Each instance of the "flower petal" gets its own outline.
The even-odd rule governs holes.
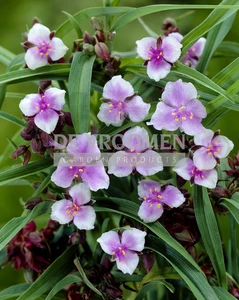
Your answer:
[[[168,82],[165,87],[165,89],[162,95],[162,98],[165,104],[177,108],[181,107],[182,105],[186,105],[190,100],[198,98],[197,97],[197,91],[193,84],[191,83],[184,82],[180,79],[174,82]]]
[[[202,38],[198,38],[200,39],[194,44],[190,48],[188,51],[190,56],[194,57],[195,56],[200,57],[202,55],[206,42],[206,40],[203,36]]]
[[[169,131],[173,131],[179,128],[181,121],[180,119],[176,119],[174,113],[174,108],[171,107],[167,105],[162,102],[158,102],[156,110],[152,116],[150,122],[147,122],[147,125],[153,125],[154,128],[158,130],[160,130],[165,129]]]
[[[213,131],[209,129],[205,129],[205,130],[194,136],[194,141],[195,145],[200,145],[202,146],[207,147],[211,144],[213,136],[214,136],[214,132]]]
[[[100,238],[97,239],[97,242],[101,244],[100,245],[104,252],[105,252],[110,255],[112,255],[112,251],[113,253],[115,249],[116,249],[121,245],[120,241],[119,236],[115,231],[110,231],[103,233]]]
[[[149,78],[153,79],[157,82],[161,79],[166,77],[169,73],[171,68],[171,65],[168,63],[162,58],[163,59],[152,60],[148,62],[147,67],[147,73],[149,77]]]
[[[127,176],[132,173],[134,166],[135,165],[131,164],[130,157],[125,151],[119,151],[115,153],[109,158],[108,165],[108,172],[109,174],[113,174],[118,177],[123,177]]]
[[[121,261],[118,259],[116,260],[117,268],[123,272],[124,274],[128,273],[128,274],[132,275],[137,267],[139,262],[139,258],[137,254],[129,250],[128,251],[124,251],[126,252],[123,261]]]
[[[162,39],[162,43],[163,55],[164,59],[172,63],[176,62],[179,58],[181,54],[181,50],[182,46],[175,38],[171,36],[167,36]]]
[[[153,192],[156,188],[156,191],[160,192],[161,191],[161,187],[160,183],[152,180],[142,180],[139,182],[138,189],[138,194],[142,199],[145,198],[151,198],[152,196],[152,190]]]
[[[137,47],[137,52],[140,57],[145,60],[148,60],[149,50],[152,46],[152,48],[156,48],[157,42],[158,41],[154,38],[150,37],[147,37],[136,41]]]
[[[143,151],[149,147],[150,146],[149,141],[149,137],[148,132],[144,128],[137,126],[136,127],[129,129],[124,135],[122,141],[123,139],[123,145],[134,152],[139,153]]]
[[[116,76],[112,77],[112,79],[105,84],[103,91],[103,98],[115,101],[123,101],[128,97],[132,96],[134,94],[134,90],[131,84],[125,80],[123,79],[121,75]]]
[[[97,145],[97,142],[95,136],[88,133],[84,133],[79,135],[70,142],[67,147],[67,152],[71,154],[81,154],[85,153],[100,154],[100,151]]]
[[[119,115],[119,110],[116,108],[111,108],[108,103],[104,103],[102,104],[101,104],[99,113],[97,114],[97,118],[102,122],[104,122],[108,127],[111,123],[114,126],[118,127],[122,125],[125,119],[124,115]]]
[[[94,229],[94,224],[96,219],[96,215],[95,211],[91,206],[87,205],[88,206],[81,206],[79,210],[75,216],[74,217],[73,222],[79,230],[89,230]]]
[[[101,161],[100,163],[99,161],[98,165],[87,165],[84,167],[84,171],[82,173],[81,177],[83,181],[84,182],[89,186],[90,190],[95,191],[99,190],[100,189],[108,189],[109,185],[109,178]]]
[[[141,205],[139,209],[138,216],[146,223],[153,222],[160,218],[163,212],[163,205],[160,205],[157,201],[151,202],[147,200],[144,200]]]
[[[216,170],[214,169],[212,170],[208,170],[202,171],[203,177],[202,179],[202,176],[199,176],[194,178],[194,182],[195,184],[209,188],[215,188],[218,180],[218,175]]]
[[[35,48],[37,47],[33,47],[28,49],[25,55],[25,61],[29,69],[34,70],[37,68],[44,66],[48,64],[48,59],[46,55],[43,55],[41,56],[39,51]]]
[[[50,58],[54,61],[58,60],[64,56],[68,49],[68,47],[66,47],[62,40],[56,37],[53,37],[52,41],[51,39],[52,46],[52,50],[49,50],[49,54]]]
[[[126,106],[125,110],[128,115],[129,119],[134,122],[140,122],[144,120],[147,117],[149,109],[150,109],[150,104],[145,103],[140,96],[134,96],[130,101],[126,101]]]
[[[205,147],[201,147],[201,148],[195,151],[193,156],[193,160],[194,164],[198,169],[203,170],[208,170],[213,169],[216,165],[217,164],[216,160],[211,152],[207,152]]]
[[[74,168],[70,169],[71,168],[67,167],[58,166],[55,172],[52,174],[51,179],[56,185],[61,187],[66,188],[70,186],[74,178],[75,171]],[[63,161],[63,158],[62,158],[60,162]]]
[[[161,202],[165,204],[172,208],[175,207],[179,207],[184,201],[185,203],[185,198],[181,192],[175,187],[169,185],[169,186],[165,187],[167,188],[162,192],[162,197]]]
[[[135,228],[132,228],[128,230],[124,230],[121,240],[121,244],[126,247],[126,249],[132,250],[135,251],[142,251],[144,248],[146,232]]]
[[[187,108],[186,106],[187,111],[192,112],[196,117],[201,118],[205,118],[207,115],[207,113],[205,108],[203,104],[198,100],[193,100],[188,103],[187,104]]]
[[[230,152],[233,149],[234,145],[231,140],[224,136],[219,135],[215,137],[212,142],[214,143],[218,143],[217,146],[220,150],[216,154],[214,153],[215,156],[219,158],[225,158]]]
[[[33,116],[39,112],[39,107],[38,103],[41,99],[41,96],[38,94],[29,94],[23,99],[22,99],[19,105],[19,107],[23,114],[27,116]]]
[[[74,203],[78,206],[81,206],[87,203],[91,200],[91,196],[90,191],[87,185],[83,183],[81,183],[74,186],[69,190],[69,194],[72,198]]]
[[[55,128],[59,119],[59,115],[54,110],[50,109],[46,109],[45,111],[41,112],[40,112],[35,116],[34,121],[37,127],[49,134],[54,131]]]
[[[44,93],[45,98],[44,100],[49,104],[49,108],[59,111],[60,111],[65,103],[65,95],[66,91],[56,88],[48,88]]]
[[[192,170],[194,169],[194,165],[192,160],[189,158],[184,158],[180,160],[176,163],[176,164],[172,170],[175,172],[184,179],[186,180],[190,180],[192,176]]]
[[[152,150],[148,150],[143,153],[140,154],[139,159],[139,163],[136,163],[136,170],[141,174],[145,176],[150,176],[155,174],[163,170],[163,165],[161,156],[156,152]]]
[[[73,218],[74,217],[66,212],[69,208],[72,203],[72,201],[63,199],[65,200],[60,200],[56,202],[52,205],[52,210],[50,218],[55,221],[59,222],[61,224],[66,224],[70,222]]]
[[[33,44],[38,45],[44,42],[44,43],[48,43],[50,40],[50,32],[49,28],[39,23],[37,23],[33,25],[33,27],[29,30],[28,37],[28,41]]]
[[[183,37],[180,33],[176,32],[173,32],[167,35],[170,37],[172,37],[176,39],[179,43],[182,41]]]
[[[193,119],[188,118],[181,123],[181,128],[186,134],[194,136],[195,135],[201,132],[206,129],[205,128],[201,123],[201,119],[197,117],[194,116]]]

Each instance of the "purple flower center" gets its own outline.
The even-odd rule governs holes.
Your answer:
[[[128,250],[126,246],[122,245],[120,245],[120,246],[114,249],[114,251],[112,251],[112,258],[113,260],[117,260],[117,259],[123,264],[124,264],[125,254],[126,256],[126,251]]]
[[[66,212],[69,218],[71,218],[79,212],[80,208],[80,207],[75,204],[71,204],[66,210]]]
[[[191,171],[192,177],[197,178],[199,178],[204,179],[205,175],[204,177],[204,171],[199,170],[199,169],[194,166],[192,170]]]
[[[42,100],[38,101],[38,106],[37,104],[36,108],[38,111],[43,113],[44,112],[50,108],[50,103],[46,103],[49,101],[46,100],[44,94],[43,96],[42,94],[41,99]]]
[[[176,117],[174,118],[175,122],[179,122],[180,120],[185,121],[188,119],[193,119],[194,115],[192,112],[187,111],[186,106],[183,105],[179,108],[175,109],[175,110],[176,111],[172,112],[172,116]]]
[[[163,58],[163,52],[162,48],[155,48],[151,47],[149,48],[148,49],[148,55],[147,57],[149,61],[152,60],[159,60]]]
[[[52,50],[52,42],[41,42],[43,43],[39,43],[36,47],[37,52],[38,50],[39,55],[43,57],[44,56],[49,56],[49,52],[53,51]]]
[[[217,145],[220,144],[216,141],[217,142],[213,142],[207,146],[206,151],[208,155],[217,155],[221,150],[219,146]]]
[[[159,203],[163,200],[161,200],[163,197],[161,193],[160,193],[158,188],[153,188],[155,189],[150,188],[149,191],[150,193],[148,197],[149,198],[145,197],[142,199],[146,201],[147,201],[147,202],[151,208],[154,205],[152,204],[157,204],[157,205],[159,209],[161,207],[161,203]]]
[[[122,119],[123,115],[124,115],[125,103],[121,101],[114,101],[116,102],[112,102],[109,104],[109,108],[108,112],[111,113],[112,113],[113,110],[117,110],[118,111],[117,115],[118,114],[117,118]]]
[[[82,174],[84,171],[84,167],[79,167],[69,166],[69,169],[73,169],[74,173],[74,176],[76,180],[79,180],[80,179]]]

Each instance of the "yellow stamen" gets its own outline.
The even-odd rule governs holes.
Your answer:
[[[37,47],[34,48],[37,50],[39,50],[39,48]]]
[[[194,117],[193,113],[190,113],[190,119],[193,119],[193,115]]]
[[[39,110],[39,106],[36,106],[36,109]]]
[[[126,254],[127,253],[123,250],[122,249],[122,253],[125,257]]]
[[[70,169],[74,168],[72,167],[74,166],[69,166]]]
[[[113,104],[109,104],[109,107],[113,107]]]
[[[153,189],[156,191],[158,191],[158,188]]]
[[[173,111],[171,115],[173,116],[176,115],[175,111],[174,113]]]
[[[180,120],[177,118],[175,118],[175,122],[178,122]]]
[[[52,43],[49,43],[50,48],[52,45]]]
[[[160,195],[156,196],[161,199],[163,197]]]
[[[145,197],[142,199],[146,200],[148,198]]]
[[[83,171],[83,169],[80,168],[79,171],[81,174]]]
[[[50,105],[48,102],[47,106],[49,107]]]
[[[150,204],[150,208],[151,207],[154,205]]]
[[[204,177],[204,175],[201,175],[202,180]]]
[[[220,152],[220,148],[218,148],[217,151]]]
[[[152,191],[151,187],[149,191],[152,192]]]
[[[181,106],[181,109],[185,109],[186,108],[183,104],[183,106]]]
[[[107,111],[111,113],[112,111],[113,110],[109,110]]]
[[[118,111],[119,116],[122,112],[123,111]]]
[[[161,52],[159,53],[160,57],[163,53]]]
[[[41,112],[44,112],[44,110],[41,110]]]
[[[130,151],[131,153],[135,151],[135,149],[131,149]]]
[[[121,101],[119,104],[121,107],[123,105]]]
[[[187,117],[182,117],[182,121],[183,119],[185,122],[186,118]]]
[[[41,51],[40,56],[43,56],[43,53]]]
[[[161,204],[159,202],[157,206],[158,206],[159,209],[161,206]]]
[[[79,177],[78,174],[74,174],[74,177],[77,178]]]
[[[44,94],[43,96],[42,94],[42,98],[45,98]]]
[[[42,43],[42,46],[45,46],[45,43]]]
[[[49,56],[49,53],[47,51],[45,55],[48,56]]]

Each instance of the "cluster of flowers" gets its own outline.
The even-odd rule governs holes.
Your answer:
[[[157,130],[175,131],[179,129],[189,135],[194,137],[194,146],[190,151],[192,158],[185,158],[177,162],[173,169],[179,176],[196,184],[211,188],[216,187],[217,175],[215,168],[220,158],[226,157],[234,146],[228,138],[203,127],[201,123],[206,116],[206,109],[198,99],[196,88],[191,84],[180,79],[175,82],[168,82],[162,94],[162,98],[147,125],[151,125]],[[51,219],[57,221],[61,224],[66,224],[72,221],[78,229],[93,230],[96,217],[92,204],[90,190],[95,191],[109,188],[109,178],[101,161],[97,165],[87,164],[75,165],[73,163],[66,166],[61,160],[56,170],[52,175],[51,179],[58,186],[69,189],[69,198],[60,200],[54,203],[52,207]],[[104,85],[102,102],[97,118],[107,125],[121,126],[126,118],[134,122],[141,122],[147,117],[150,107],[140,96],[136,94],[131,84],[118,75],[113,77]],[[161,155],[150,148],[149,135],[145,128],[137,126],[128,130],[124,135],[122,141],[124,149],[113,154],[109,160],[108,173],[120,177],[124,177],[136,171],[144,176],[151,176],[163,170],[162,164],[143,164],[140,159],[143,155],[144,161],[153,156],[157,162]],[[164,36],[157,39],[148,37],[136,42],[138,55],[145,60],[148,76],[156,82],[167,76],[172,66],[179,58],[181,54],[181,41],[183,37],[177,32],[169,32]],[[106,232],[97,240],[104,251],[110,255],[122,272],[132,274],[137,267],[139,258],[137,252],[143,251],[146,233],[133,227],[119,234],[113,231]],[[45,92],[27,95],[20,103],[20,108],[24,115],[32,118],[36,126],[44,132],[50,134],[55,130],[64,102],[65,91],[55,88],[49,88]],[[179,189],[171,185],[162,186],[156,181],[144,179],[139,182],[138,189],[138,194],[142,202],[137,215],[145,222],[154,222],[161,217],[165,205],[170,208],[178,207],[185,201],[185,197]],[[29,68],[34,69],[60,59],[66,53],[67,48],[60,39],[55,37],[48,28],[40,24],[35,24],[28,34],[28,40],[31,44],[26,53],[25,59]],[[76,156],[80,154],[100,154],[96,139],[90,132],[79,135],[69,143],[66,149],[68,153]],[[185,64],[195,67],[199,57],[202,53],[206,40],[202,38],[190,48],[183,60]],[[104,50],[103,43],[96,41],[95,54],[100,53]],[[127,158],[133,155],[135,159],[133,163],[128,163]],[[52,140],[49,145],[55,145]],[[76,183],[71,188],[72,182]]]

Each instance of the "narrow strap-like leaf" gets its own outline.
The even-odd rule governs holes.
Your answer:
[[[91,82],[93,63],[94,65],[95,56],[88,56],[87,54],[80,52],[82,53],[75,53],[72,64],[69,77],[69,85],[68,83],[70,105],[70,109],[75,130],[77,134],[88,132],[89,123],[90,105]]]

